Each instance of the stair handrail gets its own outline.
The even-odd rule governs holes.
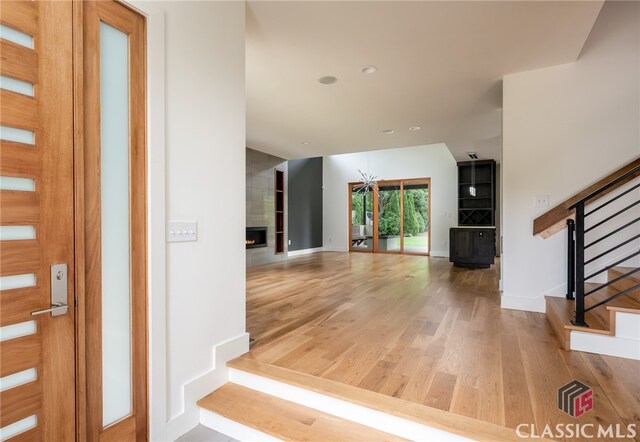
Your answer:
[[[574,195],[543,214],[535,218],[533,224],[533,235],[540,235],[546,238],[564,229],[566,220],[575,216],[575,207],[581,201],[587,201],[592,202],[600,198],[638,176],[640,176],[640,157],[629,162],[599,181]]]
[[[615,186],[617,189],[619,183],[621,185],[634,178],[640,171],[640,165],[634,167],[622,175],[599,188],[576,202],[569,207],[569,210],[575,209],[578,205],[582,203],[593,202],[592,199],[604,192],[611,189]]]
[[[575,219],[567,219],[568,246],[567,263],[567,290],[566,299],[575,300],[575,318],[571,323],[577,326],[588,327],[585,317],[586,312],[608,303],[615,299],[640,288],[639,284],[617,293],[586,308],[585,303],[585,298],[600,290],[612,285],[615,281],[611,281],[585,293],[585,282],[593,277],[614,267],[640,254],[640,249],[627,256],[617,259],[615,263],[607,265],[601,269],[585,276],[585,267],[617,249],[638,239],[640,235],[625,239],[589,260],[585,260],[585,250],[590,247],[640,221],[640,216],[620,226],[611,229],[585,246],[585,234],[605,224],[639,204],[640,200],[634,200],[589,228],[585,230],[585,218],[607,205],[629,194],[634,190],[640,187],[639,183],[610,199],[589,212],[585,213],[586,206],[593,203],[605,194],[640,176],[640,163],[626,170],[620,175],[590,192],[569,206],[568,210],[573,211]],[[617,278],[617,280],[630,276],[640,269],[636,269]]]

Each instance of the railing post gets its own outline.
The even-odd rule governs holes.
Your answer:
[[[575,274],[575,308],[576,312],[575,321],[571,322],[575,325],[589,327],[585,321],[585,306],[584,291],[585,285],[584,276],[584,257],[585,253],[584,246],[584,234],[585,236],[584,219],[585,207],[584,202],[580,202],[576,207],[575,212]]]
[[[567,228],[568,240],[567,244],[568,248],[567,261],[567,291],[566,298],[570,300],[574,300],[575,284],[575,255],[576,251],[575,246],[575,223],[573,219],[567,219]]]

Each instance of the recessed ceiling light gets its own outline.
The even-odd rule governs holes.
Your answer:
[[[381,132],[386,135],[394,134],[395,132],[394,130],[390,129],[386,129]]]
[[[334,83],[337,82],[337,78],[333,76],[323,76],[325,77],[321,77],[318,81],[322,84],[329,85]]]
[[[413,131],[417,131],[421,130],[421,126],[412,126],[408,128],[410,129],[408,130]]]
[[[307,141],[303,141],[303,142],[300,143],[304,145],[308,145],[311,143]]]
[[[372,74],[376,72],[377,72],[377,67],[372,65],[366,65],[368,66],[364,66],[361,68],[361,72],[364,74]]]

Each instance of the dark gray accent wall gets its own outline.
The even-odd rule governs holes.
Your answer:
[[[322,188],[323,176],[322,166],[323,162],[321,157],[296,160],[289,160],[288,165],[288,238],[290,242],[289,251],[323,247],[323,204],[322,200],[323,194]]]

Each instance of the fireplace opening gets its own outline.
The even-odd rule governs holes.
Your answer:
[[[247,249],[254,248],[267,247],[267,227],[246,227],[246,235],[245,244]]]

